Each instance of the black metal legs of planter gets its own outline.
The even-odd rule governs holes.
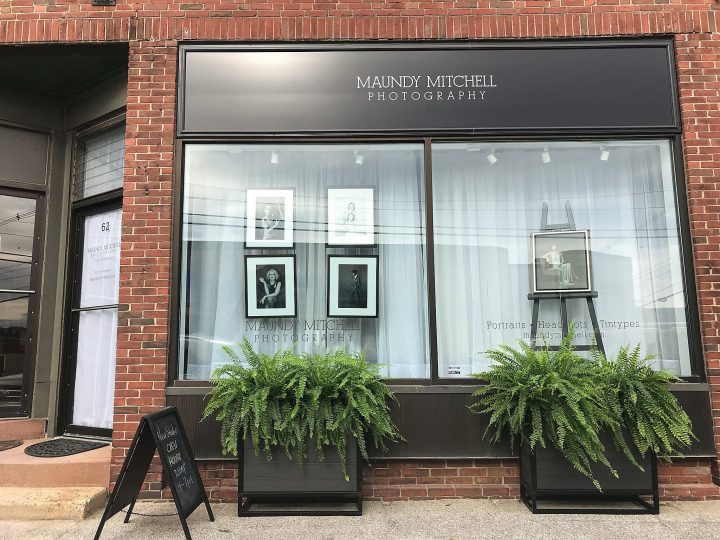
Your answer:
[[[362,516],[362,494],[354,496],[343,493],[328,493],[320,494],[310,493],[289,495],[285,493],[270,493],[254,494],[245,492],[238,494],[238,517],[274,516]],[[260,505],[269,505],[269,509],[256,509]],[[344,508],[337,508],[339,504],[344,504]]]
[[[615,478],[605,469],[599,467],[594,472],[603,489],[602,493],[597,490],[589,479],[574,470],[563,456],[553,448],[541,448],[537,445],[533,453],[526,446],[520,449],[520,495],[523,502],[533,513],[544,514],[659,514],[659,494],[657,476],[657,461],[655,455],[649,455],[639,461],[645,471],[640,470],[622,454],[611,447],[612,443],[606,444],[608,458],[619,473],[619,478]],[[630,502],[633,506],[613,507],[606,503]]]

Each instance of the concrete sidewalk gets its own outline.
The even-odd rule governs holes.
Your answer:
[[[663,503],[659,516],[568,515],[532,515],[519,501],[487,500],[446,500],[393,503],[365,503],[363,517],[287,517],[237,518],[235,504],[212,505],[217,521],[210,523],[202,506],[188,521],[194,540],[215,539],[271,539],[286,540],[311,539],[369,539],[378,540],[401,539],[579,539],[646,539],[663,540],[686,539],[720,539],[720,501],[702,502]],[[55,521],[39,522],[0,522],[0,538],[29,539],[93,539],[101,514],[81,522]],[[182,529],[176,516],[153,517],[133,516],[129,524],[123,524],[124,514],[118,514],[107,523],[101,538],[105,540],[148,540],[182,539]],[[136,512],[151,514],[166,514],[174,511],[173,504],[148,502],[136,505]]]

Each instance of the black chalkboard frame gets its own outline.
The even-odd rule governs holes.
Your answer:
[[[214,516],[185,431],[176,407],[172,406],[142,417],[99,525],[94,540],[99,539],[106,521],[129,505],[124,522],[128,522],[153,457],[157,451],[169,484],[186,540],[192,540],[186,519],[204,502],[210,521],[214,521]],[[177,422],[178,433],[188,455],[189,464],[195,477],[200,495],[190,508],[183,510],[178,492],[172,476],[172,468],[165,453],[161,449],[161,442],[157,436],[156,422],[168,416],[174,415]]]

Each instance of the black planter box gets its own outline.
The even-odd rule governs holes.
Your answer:
[[[643,471],[630,462],[622,452],[616,450],[610,438],[603,435],[601,439],[606,449],[606,456],[618,473],[620,478],[615,478],[606,467],[600,464],[593,467],[593,472],[603,491],[599,492],[589,479],[575,470],[560,452],[553,447],[542,448],[538,443],[535,448],[535,452],[531,452],[528,445],[522,445],[520,455],[520,494],[523,501],[533,513],[601,513],[622,514],[659,513],[659,498],[657,478],[657,461],[655,455],[649,453],[637,462],[643,467]],[[632,507],[607,506],[608,502],[618,503],[623,501],[633,503]],[[569,503],[574,506],[557,506],[559,502]],[[553,501],[551,505],[537,505]],[[577,508],[581,502],[583,507]],[[591,506],[585,507],[588,502]]]
[[[272,460],[268,461],[263,453],[256,454],[251,440],[239,441],[238,450],[238,516],[299,515],[362,515],[362,461],[354,440],[347,448],[346,465],[349,481],[345,480],[336,450],[330,447],[325,450],[324,460],[320,460],[316,453],[314,441],[308,441],[308,456],[301,469],[295,460],[290,460],[281,448],[272,452]]]

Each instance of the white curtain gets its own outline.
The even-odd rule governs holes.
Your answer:
[[[76,368],[72,423],[76,425],[110,429],[112,425],[115,371],[117,320],[117,306],[79,312],[79,318]],[[119,209],[90,216],[85,219],[84,230],[80,308],[88,308],[117,305],[118,300],[120,252],[121,213]]]
[[[179,378],[207,379],[213,370],[229,360],[220,347],[234,344],[246,337],[256,349],[268,352],[293,345],[297,351],[318,352],[342,347],[354,352],[364,351],[371,361],[383,364],[383,373],[391,378],[428,377],[427,324],[423,162],[422,145],[283,145],[275,146],[225,145],[188,145],[185,155],[183,249],[182,263],[179,364]],[[327,314],[327,256],[332,255],[379,255],[379,318],[328,319]],[[297,302],[296,319],[245,319],[245,259],[246,254],[295,255]],[[247,189],[294,189],[294,249],[244,249]],[[373,187],[375,196],[376,246],[357,248],[327,247],[327,188]],[[278,163],[271,163],[271,154],[276,153]]]
[[[623,143],[507,143],[491,145],[437,144],[433,146],[433,193],[438,341],[440,376],[466,376],[489,366],[486,350],[503,343],[511,345],[530,336],[532,302],[526,298],[531,289],[531,234],[540,231],[543,203],[549,206],[548,223],[566,223],[565,203],[569,201],[577,229],[589,230],[593,287],[599,294],[595,302],[606,351],[614,355],[620,346],[640,344],[645,352],[657,355],[655,365],[686,376],[690,374],[682,272],[669,143],[665,141],[640,141]],[[550,344],[559,342],[560,331],[559,301],[542,300],[540,315],[540,333]],[[577,343],[589,343],[593,332],[585,299],[568,301],[568,317],[577,327]],[[494,150],[498,161],[492,165],[485,157]],[[551,161],[544,164],[540,156],[547,149]],[[600,160],[603,148],[609,152],[608,160]]]

